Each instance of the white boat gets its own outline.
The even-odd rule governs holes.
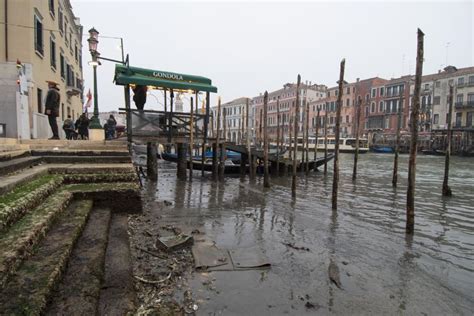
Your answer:
[[[356,138],[339,138],[339,152],[344,153],[354,153],[356,149]],[[369,150],[368,144],[368,140],[364,138],[359,138],[359,153],[367,153]],[[335,147],[335,137],[327,137],[327,148],[329,152],[334,151]],[[325,149],[324,137],[318,137],[318,141],[317,148],[318,151],[324,151]],[[315,137],[308,137],[308,148],[310,152],[314,151],[315,145]],[[298,141],[297,147],[300,152],[303,148],[303,137],[298,137],[297,143]]]

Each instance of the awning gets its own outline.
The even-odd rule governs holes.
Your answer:
[[[114,80],[117,85],[125,85],[130,84],[151,86],[160,87],[171,89],[186,90],[213,92],[217,92],[217,87],[212,86],[212,81],[207,78],[198,76],[155,70],[133,67],[129,67],[120,64],[116,64]]]

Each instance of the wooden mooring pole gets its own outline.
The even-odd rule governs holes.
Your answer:
[[[422,75],[424,48],[424,33],[418,28],[417,37],[417,50],[416,67],[415,84],[410,123],[411,123],[411,135],[410,152],[408,174],[407,203],[406,233],[411,235],[414,231],[415,215],[414,201],[415,195],[416,162],[418,131],[418,124],[420,104],[420,94]]]
[[[270,185],[269,177],[268,158],[268,93],[269,92],[265,91],[264,98],[264,115],[263,119],[264,125],[264,187],[269,189]]]
[[[328,108],[326,103],[326,106],[324,120],[324,161],[324,174],[327,174],[327,158],[328,154],[327,137],[327,130],[328,112]]]
[[[194,137],[193,139],[194,133],[194,120],[193,101],[193,97],[190,97],[190,132],[189,151],[189,176],[190,180],[192,180],[193,172],[193,157]]]
[[[401,133],[400,133],[402,121],[403,101],[403,94],[401,91],[399,102],[399,106],[397,116],[397,124],[396,139],[395,150],[394,163],[392,181],[392,185],[393,187],[397,187],[398,177],[398,161],[399,157],[400,145]],[[409,82],[407,88],[408,90],[409,88]]]
[[[153,181],[157,181],[158,179],[158,174],[157,151],[157,147],[156,143],[151,142],[147,142],[147,176],[149,180]]]
[[[225,156],[226,152],[226,148],[225,144],[227,139],[227,123],[226,116],[227,118],[226,112],[226,108],[222,108],[223,114],[223,123],[222,121],[223,127],[223,134],[224,134],[222,143],[220,145],[219,167],[219,180],[224,180],[225,162],[226,158]]]
[[[186,160],[187,146],[183,143],[178,143],[176,144],[177,148],[177,160],[178,158],[177,167],[177,175],[178,179],[185,180],[186,180],[187,158]]]
[[[306,157],[305,162],[305,167],[306,175],[308,175],[309,171],[309,103],[307,99],[306,98],[308,97],[305,97],[306,113],[306,131],[305,136],[306,134],[306,139],[304,140],[305,144],[305,153]],[[308,88],[306,88],[306,96],[308,93]]]
[[[294,138],[293,155],[293,159],[292,182],[292,197],[295,198],[296,196],[296,184],[297,162],[297,141],[299,125],[298,123],[299,119],[299,94],[300,90],[301,76],[298,74],[297,80],[295,109],[294,122]]]
[[[276,175],[279,176],[280,174],[280,148],[281,146],[280,141],[281,143],[280,134],[280,107],[279,102],[280,96],[278,96],[277,99],[277,143],[277,150],[276,155],[277,159],[276,166]]]
[[[334,154],[333,181],[332,202],[332,206],[333,210],[337,209],[338,182],[339,178],[339,150],[340,128],[340,120],[342,104],[343,85],[344,77],[345,63],[345,59],[343,59],[340,64],[340,75],[338,85],[339,83],[339,90],[337,102],[336,118],[335,133],[335,147]]]
[[[316,166],[317,154],[318,138],[320,119],[320,107],[318,104],[317,109],[316,125],[315,130],[316,128],[315,135],[315,139],[314,156],[315,166],[314,170],[316,173],[317,169]]]
[[[449,172],[450,157],[451,151],[451,137],[452,131],[451,127],[452,121],[452,111],[454,95],[454,89],[452,85],[450,85],[449,90],[449,102],[448,119],[447,136],[447,140],[445,160],[445,164],[444,177],[442,191],[442,196],[452,196],[452,191],[448,184]]]
[[[356,119],[355,126],[356,142],[356,146],[354,156],[354,161],[353,170],[352,181],[355,181],[357,177],[357,169],[359,150],[359,144],[360,130],[359,126],[360,122],[361,100],[360,96],[356,102]]]
[[[246,122],[246,142],[248,159],[249,169],[249,177],[252,181],[255,177],[255,171],[254,158],[252,157],[251,148],[250,135],[249,116],[249,100],[247,97],[246,102],[246,114],[245,118]]]
[[[218,178],[218,169],[217,158],[217,154],[220,148],[220,133],[221,113],[221,99],[219,96],[218,101],[217,117],[216,128],[216,139],[215,146],[213,146],[213,180],[217,180]]]

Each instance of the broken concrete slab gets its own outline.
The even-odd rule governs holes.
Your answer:
[[[227,250],[220,249],[216,247],[215,243],[211,241],[201,241],[194,244],[192,248],[192,252],[195,262],[195,266],[196,270],[216,271],[229,270],[233,270],[233,267],[230,256]]]
[[[166,236],[158,238],[156,243],[156,247],[161,250],[166,251],[172,251],[176,250],[192,245],[194,241],[193,237],[188,235],[180,234],[178,235],[170,236]]]

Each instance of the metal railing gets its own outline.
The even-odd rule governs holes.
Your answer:
[[[150,110],[142,110],[121,108],[120,111],[124,111],[128,115],[130,115],[131,129],[132,137],[155,138],[167,138],[170,143],[174,137],[186,138],[189,137],[193,128],[193,135],[194,139],[204,138],[204,133],[203,129],[206,116],[205,114],[193,114],[193,126],[191,126],[191,113],[158,111]]]

